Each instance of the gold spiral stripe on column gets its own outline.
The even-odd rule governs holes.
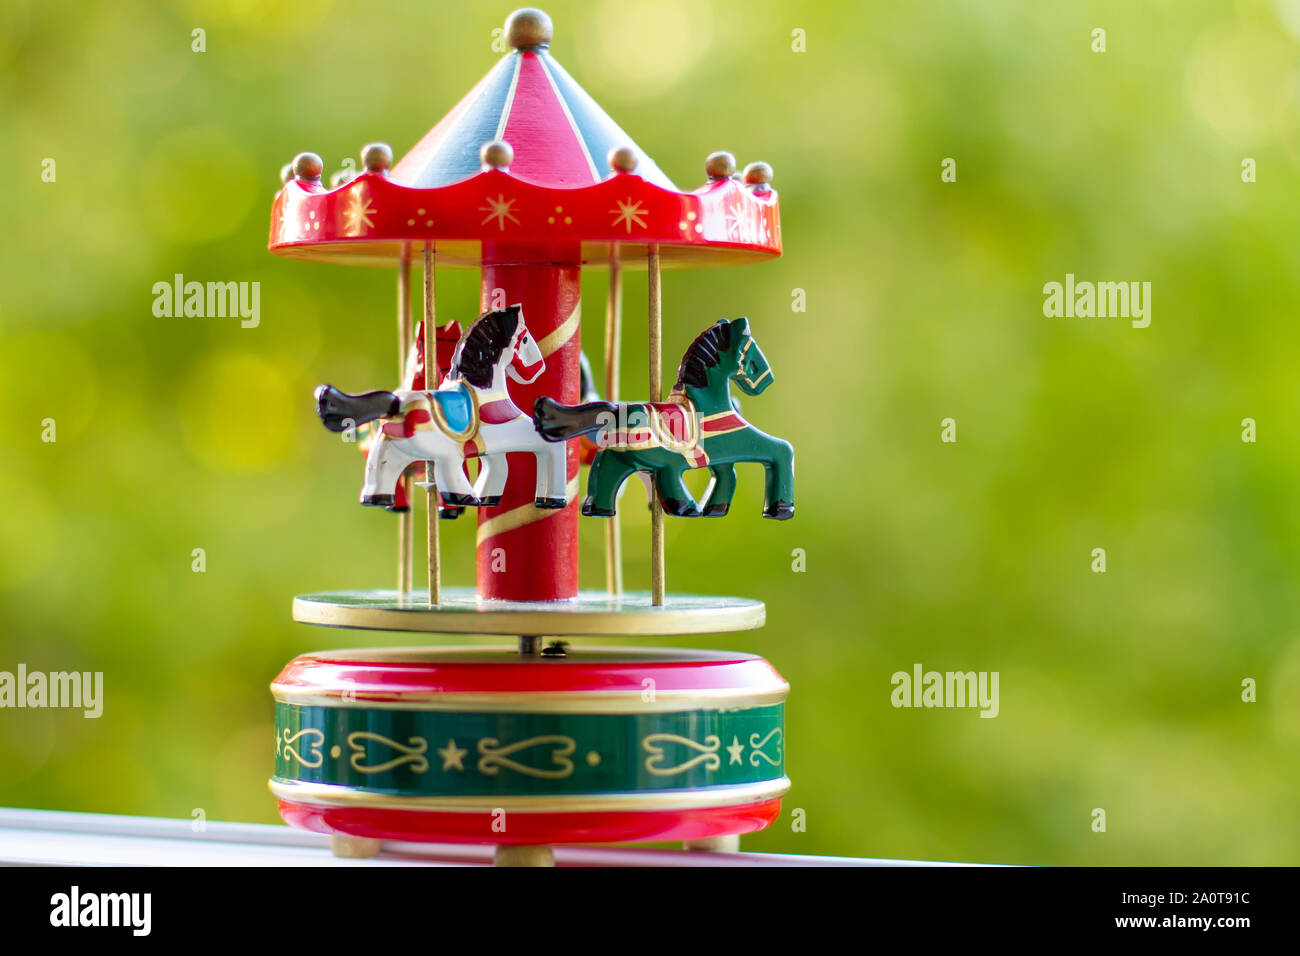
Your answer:
[[[506,512],[496,515],[479,525],[477,529],[476,543],[481,544],[492,537],[561,513],[563,509],[549,510],[539,509],[531,502]],[[580,477],[576,475],[566,483],[566,496],[570,501],[577,495],[580,487]]]
[[[581,307],[580,302],[568,318],[537,343],[540,351],[544,359],[552,355],[566,344],[579,329],[581,322]]]

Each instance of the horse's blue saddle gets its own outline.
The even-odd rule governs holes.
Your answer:
[[[434,401],[438,403],[442,417],[451,431],[458,434],[467,431],[473,422],[473,402],[463,382],[454,389],[440,389],[431,393]]]

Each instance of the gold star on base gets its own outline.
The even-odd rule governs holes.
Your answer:
[[[729,765],[742,764],[742,755],[745,748],[740,742],[734,735],[732,744],[725,748],[730,755]]]
[[[350,199],[349,204],[345,211],[347,234],[352,235],[361,235],[362,227],[373,228],[373,223],[369,216],[374,215],[377,211],[367,198],[354,195]]]
[[[517,225],[520,221],[511,213],[511,209],[516,199],[505,199],[503,194],[499,194],[495,200],[489,197],[485,197],[486,205],[479,207],[479,211],[488,212],[487,216],[481,221],[481,225],[485,225],[496,218],[499,230],[504,231],[506,218]]]
[[[757,231],[754,227],[752,217],[738,210],[728,211],[726,218],[729,237],[745,242],[752,242],[757,241]]]
[[[445,748],[441,748],[436,751],[438,755],[442,757],[443,761],[442,769],[446,771],[454,769],[461,771],[465,770],[462,762],[468,751],[458,747],[452,738]]]
[[[646,222],[641,217],[648,211],[642,209],[640,201],[633,202],[630,196],[626,201],[617,201],[617,208],[608,211],[616,215],[612,225],[616,226],[622,223],[626,225],[627,233],[631,233],[633,223],[642,228],[646,228]]]

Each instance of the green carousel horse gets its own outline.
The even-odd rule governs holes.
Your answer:
[[[746,394],[758,395],[774,381],[771,367],[750,332],[747,318],[720,320],[695,339],[683,357],[674,388],[665,402],[617,404],[598,400],[570,406],[544,396],[534,406],[534,425],[543,438],[554,443],[590,434],[598,447],[588,480],[588,493],[581,510],[584,516],[613,517],[617,495],[625,480],[635,472],[649,472],[665,513],[683,517],[722,516],[728,512],[736,486],[735,462],[758,462],[766,471],[765,518],[787,519],[793,516],[793,447],[787,442],[764,433],[742,419],[730,396],[729,383],[733,379]],[[682,473],[691,468],[709,468],[712,478],[702,511],[682,482]]]

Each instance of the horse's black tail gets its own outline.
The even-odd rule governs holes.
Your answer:
[[[373,391],[353,396],[342,392],[329,384],[318,386],[314,393],[317,413],[325,427],[332,432],[343,432],[350,426],[360,425],[381,418],[397,414],[400,409],[400,400],[390,391]]]
[[[577,405],[565,405],[543,395],[535,402],[533,419],[535,428],[542,437],[548,441],[557,442],[595,433],[600,431],[616,420],[617,407],[613,402],[595,401]]]

